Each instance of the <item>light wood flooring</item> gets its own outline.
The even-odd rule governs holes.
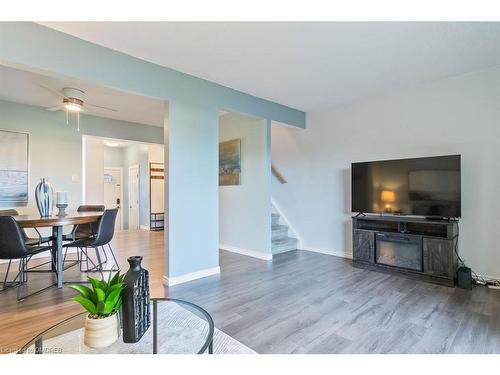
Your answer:
[[[296,251],[280,254],[268,262],[224,251],[220,252],[221,274],[172,287],[165,291],[162,285],[163,263],[163,232],[125,231],[117,234],[112,243],[123,269],[127,269],[126,256],[141,254],[144,258],[144,266],[150,270],[153,296],[165,295],[197,303],[211,313],[218,328],[260,353],[500,353],[500,291],[478,286],[471,291],[445,287],[365,270],[354,269],[348,259],[303,251]],[[13,351],[38,332],[60,320],[81,311],[80,307],[67,299],[74,294],[66,288],[62,291],[53,288],[17,304],[14,290],[0,294],[0,352]],[[30,277],[33,287],[41,286],[50,275],[38,274]],[[66,280],[80,277],[76,267],[65,272]],[[6,267],[0,264],[0,276]]]

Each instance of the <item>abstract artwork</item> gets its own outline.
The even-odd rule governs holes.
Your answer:
[[[235,139],[219,143],[219,186],[232,185],[240,185],[241,173],[241,139]]]
[[[28,202],[28,197],[29,147],[29,135],[25,133],[14,132],[10,131],[0,130],[0,202]]]

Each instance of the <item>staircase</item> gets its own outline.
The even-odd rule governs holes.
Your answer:
[[[287,225],[280,224],[280,215],[277,213],[271,213],[272,225],[272,255],[298,249],[297,248],[298,239],[288,236],[289,229]]]

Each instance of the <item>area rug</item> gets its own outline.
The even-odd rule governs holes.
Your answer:
[[[208,323],[196,314],[173,302],[160,302],[158,306],[158,354],[190,354],[197,353],[205,342],[209,328]],[[151,326],[138,343],[132,344],[124,343],[121,336],[112,346],[101,349],[91,349],[83,344],[84,332],[83,328],[78,329],[49,338],[43,340],[43,353],[72,354],[151,354],[153,346],[153,330]],[[216,328],[214,332],[213,349],[214,354],[257,354],[253,350]],[[31,347],[27,352],[33,352],[35,347]]]

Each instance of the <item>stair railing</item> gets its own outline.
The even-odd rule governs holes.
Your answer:
[[[273,174],[281,184],[283,184],[287,183],[287,181],[281,172],[277,170],[276,166],[273,163],[271,166],[272,175]]]

